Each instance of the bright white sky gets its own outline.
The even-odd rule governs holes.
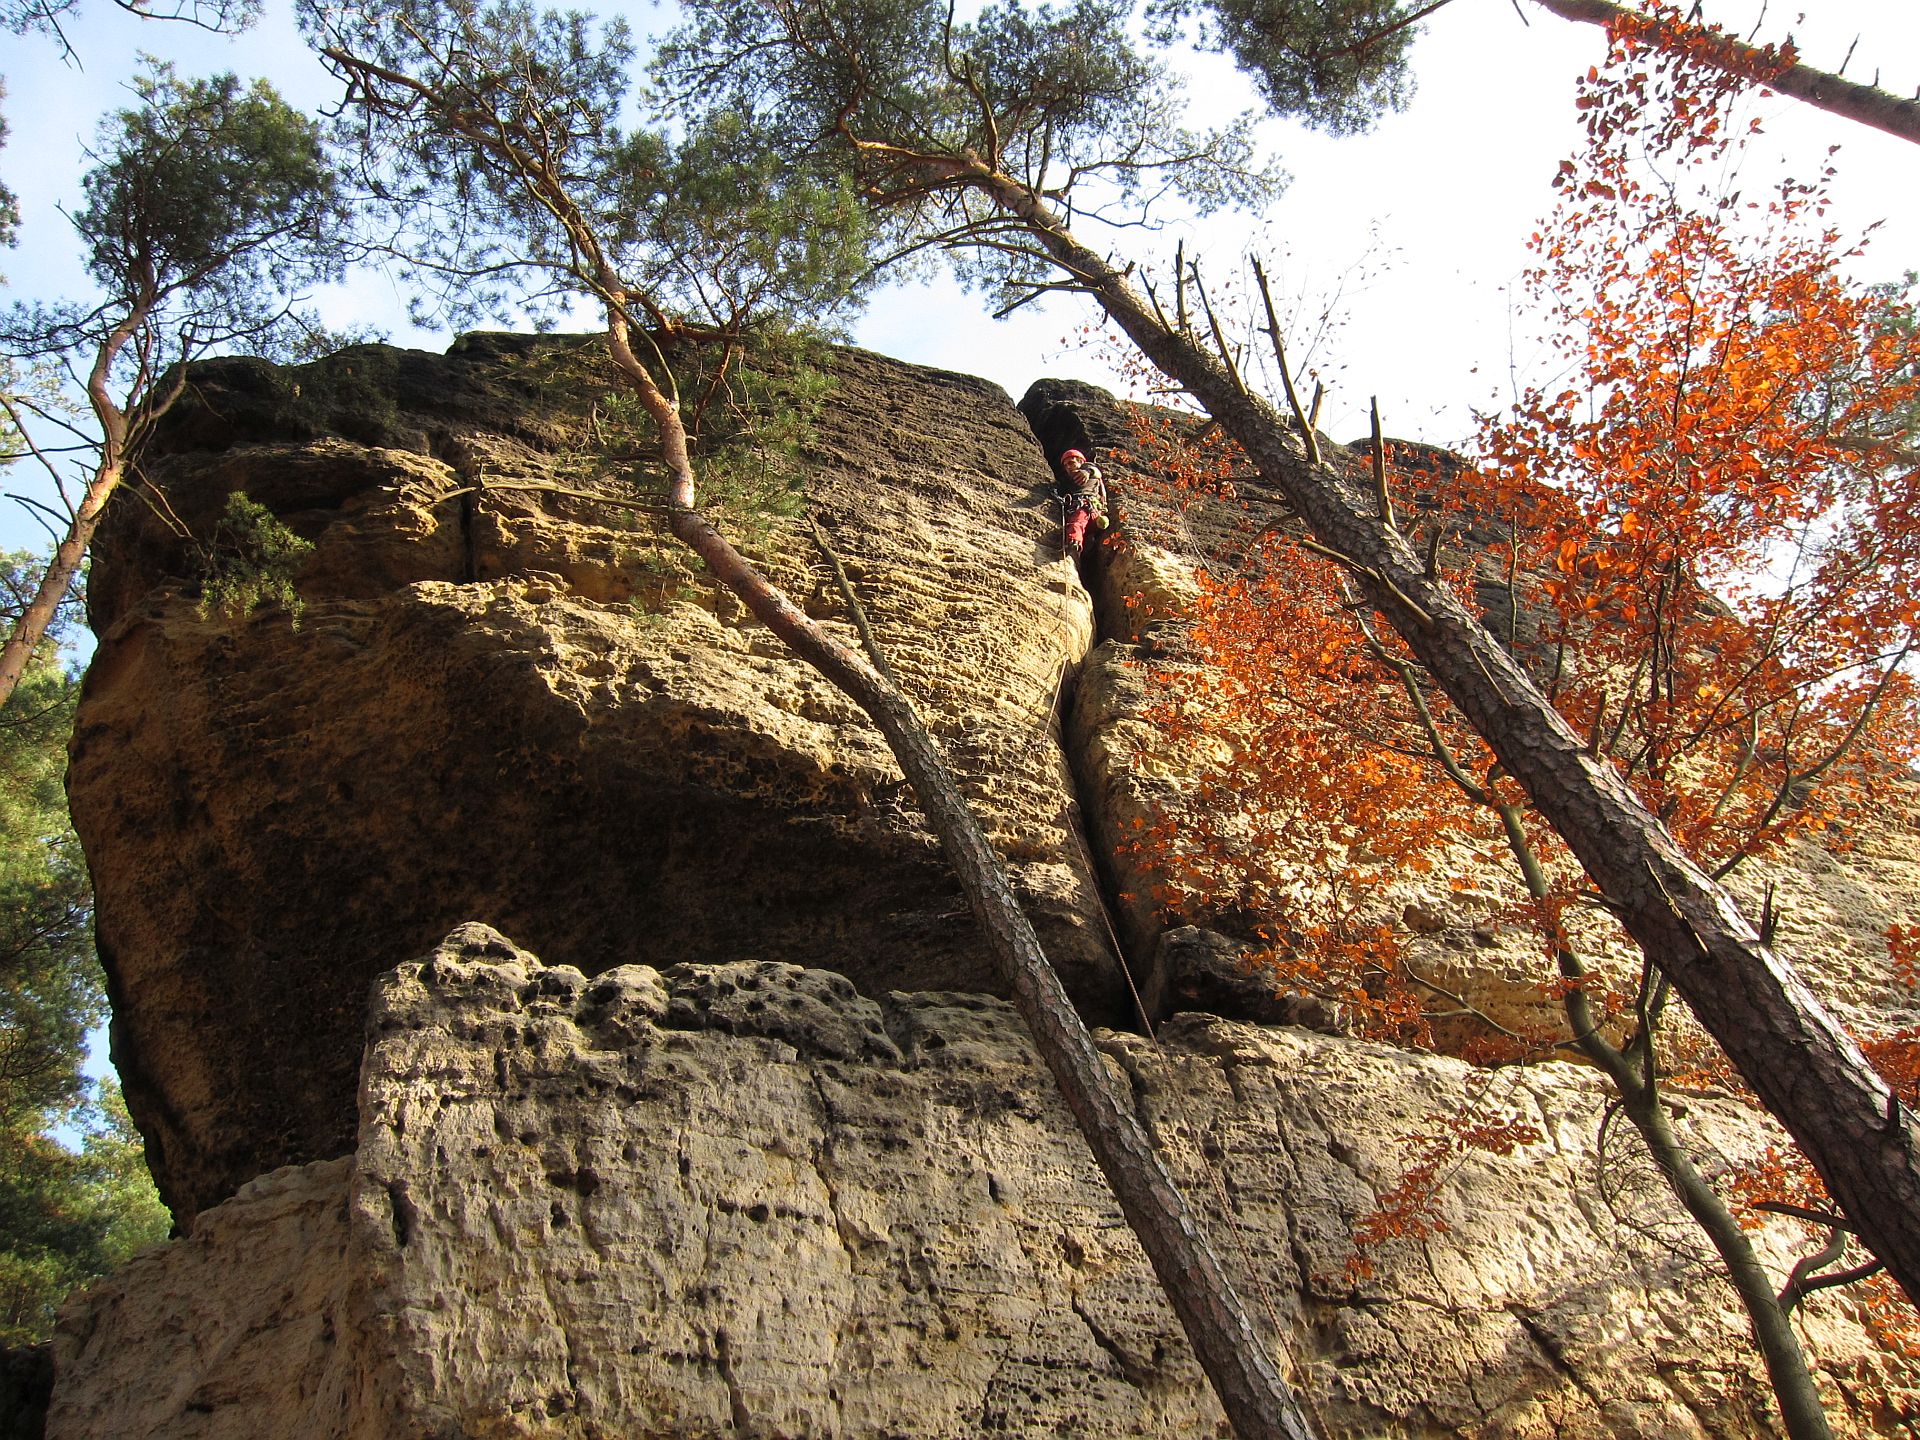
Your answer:
[[[1368,395],[1378,393],[1389,433],[1456,444],[1470,432],[1472,410],[1497,405],[1537,355],[1508,290],[1528,261],[1523,242],[1549,206],[1548,182],[1560,160],[1577,149],[1572,80],[1604,51],[1600,30],[1562,21],[1520,0],[1455,0],[1428,20],[1414,51],[1415,102],[1368,137],[1337,140],[1276,126],[1271,137],[1295,183],[1270,214],[1177,232],[1121,234],[1130,258],[1165,261],[1179,232],[1223,276],[1256,243],[1303,316],[1317,315],[1337,294],[1340,326],[1311,356],[1332,387],[1324,424],[1338,438],[1360,434]],[[285,6],[273,3],[259,28],[237,39],[201,35],[182,26],[138,21],[102,0],[85,0],[69,31],[85,68],[65,64],[44,37],[4,38],[5,115],[12,129],[0,170],[25,213],[19,249],[0,258],[14,297],[84,296],[77,244],[59,209],[75,204],[84,146],[102,112],[126,102],[122,86],[141,48],[172,58],[186,75],[225,70],[269,77],[292,103],[316,107],[334,98],[330,83],[301,47]],[[994,378],[1017,398],[1032,380],[1050,374],[1110,381],[1099,354],[1067,338],[1092,315],[1079,300],[1058,299],[995,323],[978,301],[943,283],[883,293],[855,335],[859,343],[898,357]],[[1834,217],[1847,232],[1884,222],[1859,272],[1863,280],[1892,278],[1920,265],[1920,149],[1789,100],[1765,101],[1766,143],[1794,173],[1810,174],[1829,145],[1839,145]],[[1920,6],[1909,0],[1823,0],[1805,18],[1776,5],[1759,38],[1794,34],[1808,63],[1832,69],[1860,37],[1848,74],[1909,94],[1920,84]],[[374,323],[398,343],[443,349],[449,337],[408,328],[394,288],[379,276],[361,276],[347,292],[323,298],[330,323]],[[1224,62],[1203,62],[1196,92],[1230,111],[1246,93]],[[45,540],[17,506],[0,506],[0,547],[40,546]],[[1708,0],[1709,18],[1745,27],[1760,12],[1757,0]],[[671,12],[632,5],[635,22],[659,25]],[[0,489],[19,488],[29,478],[21,471],[0,478]],[[1312,326],[1297,325],[1296,349]]]

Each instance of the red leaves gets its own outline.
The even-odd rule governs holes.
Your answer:
[[[1740,80],[1699,62],[1719,40],[1665,8],[1618,33],[1609,66],[1592,68],[1580,88],[1591,144],[1555,177],[1561,199],[1535,246],[1542,265],[1527,278],[1532,294],[1560,331],[1555,343],[1576,384],[1525,393],[1510,417],[1484,427],[1481,511],[1521,516],[1519,571],[1534,574],[1566,657],[1554,674],[1554,700],[1589,733],[1614,736],[1627,774],[1696,855],[1722,861],[1831,822],[1872,767],[1838,774],[1826,760],[1840,748],[1877,762],[1912,754],[1920,734],[1900,697],[1905,678],[1881,682],[1914,626],[1920,581],[1920,478],[1888,474],[1887,454],[1862,438],[1895,433],[1920,395],[1920,375],[1900,310],[1846,282],[1838,237],[1809,223],[1823,208],[1825,176],[1783,184],[1755,231],[1711,187],[1737,166],[1740,138],[1725,122]],[[1829,788],[1814,805],[1780,803],[1799,776],[1820,772]]]
[[[1909,990],[1920,992],[1920,926],[1893,924],[1887,927],[1886,937],[1893,974],[1897,983]]]
[[[1920,750],[1920,708],[1900,665],[1920,618],[1920,473],[1892,442],[1920,395],[1911,312],[1854,288],[1840,269],[1848,250],[1821,221],[1825,176],[1786,182],[1754,210],[1713,186],[1734,168],[1742,135],[1727,106],[1741,82],[1697,65],[1713,37],[1690,27],[1657,38],[1622,34],[1610,65],[1589,72],[1580,100],[1590,145],[1555,174],[1556,209],[1535,238],[1531,293],[1558,333],[1559,383],[1529,392],[1482,436],[1484,471],[1396,477],[1429,508],[1402,512],[1409,529],[1450,521],[1442,565],[1465,596],[1502,592],[1513,643],[1566,717],[1699,860],[1730,865],[1802,833],[1838,843],[1879,777]],[[1436,889],[1470,884],[1449,872],[1497,852],[1505,837],[1486,805],[1518,802],[1476,737],[1411,669],[1398,639],[1367,624],[1338,564],[1268,533],[1202,578],[1186,656],[1156,680],[1157,745],[1201,759],[1197,789],[1140,829],[1139,852],[1162,874],[1161,901],[1202,924],[1211,915],[1260,926],[1273,979],[1335,1001],[1359,1033],[1401,1044],[1431,1044],[1438,1013],[1463,1005],[1421,986],[1388,896],[1399,877],[1437,869]],[[1374,1245],[1445,1228],[1433,1202],[1449,1170],[1471,1151],[1526,1143],[1519,1125],[1431,1116],[1404,1175],[1359,1232],[1358,1274]],[[1141,431],[1180,496],[1231,497],[1236,455],[1164,427]],[[1566,939],[1574,867],[1530,811],[1517,822],[1547,871],[1547,899],[1526,913],[1549,953]],[[1890,1082],[1920,1103],[1920,1031],[1866,1042]],[[1564,983],[1543,963],[1543,992],[1561,1000],[1575,983],[1606,1026],[1632,1013],[1602,975]],[[1484,1030],[1471,1058],[1502,1065],[1540,1053],[1532,1037]],[[1719,1056],[1669,1053],[1673,1082],[1725,1083]],[[1920,979],[1920,927],[1894,927],[1889,944],[1904,982]],[[1777,1190],[1791,1178],[1784,1169],[1754,1172],[1751,1184]]]
[[[1493,1105],[1482,1092],[1455,1113],[1428,1113],[1423,1130],[1405,1138],[1411,1147],[1409,1161],[1398,1182],[1381,1195],[1374,1208],[1357,1221],[1352,1236],[1353,1251],[1346,1265],[1348,1283],[1355,1283],[1373,1273],[1373,1252],[1396,1239],[1421,1239],[1446,1232],[1451,1228],[1439,1208],[1439,1190],[1473,1152],[1503,1156],[1543,1138],[1541,1130],[1509,1109]]]

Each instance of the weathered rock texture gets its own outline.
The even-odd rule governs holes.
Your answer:
[[[606,378],[584,344],[481,336],[439,357],[367,346],[294,371],[243,360],[203,366],[152,470],[180,521],[203,536],[234,489],[268,506],[316,546],[298,578],[306,609],[296,630],[278,610],[239,623],[195,608],[192,554],[152,506],[125,505],[97,546],[91,597],[99,641],[74,744],[69,793],[97,881],[99,942],[115,1004],[114,1051],[165,1197],[183,1219],[275,1165],[340,1155],[351,1146],[359,1029],[370,979],[475,916],[593,971],[624,963],[787,959],[839,970],[862,989],[995,989],[984,947],[891,759],[862,715],[684,563],[646,517],[553,493],[595,487],[632,497],[581,449]],[[989,383],[838,351],[832,392],[808,452],[810,498],[897,669],[961,777],[1067,983],[1092,1017],[1116,1018],[1123,994],[1089,876],[1069,835],[1073,791],[1048,727],[1059,677],[1091,643],[1090,601],[1054,547],[1047,467],[1023,418]],[[756,544],[803,605],[844,625],[845,607],[803,526],[775,521]]]
[[[384,1437],[1203,1435],[1220,1433],[1220,1416],[1142,1257],[1007,1005],[976,995],[857,996],[844,976],[772,963],[582,971],[541,963],[480,926],[382,980],[373,1007],[353,1159],[276,1171],[198,1218],[192,1236],[140,1258],[65,1314],[49,1435]],[[1498,1081],[1544,1136],[1510,1156],[1468,1155],[1443,1189],[1440,1234],[1384,1246],[1369,1278],[1347,1277],[1350,1226],[1399,1175],[1398,1136],[1486,1083],[1482,1071],[1352,1041],[1189,1015],[1150,1042],[1110,1033],[1105,1050],[1197,1196],[1213,1196],[1201,1155],[1221,1180],[1233,1220],[1201,1201],[1231,1267],[1272,1317],[1327,1437],[1752,1437],[1775,1433],[1730,1293],[1694,1260],[1684,1227],[1656,1191],[1622,1195],[1616,1215],[1590,1189],[1601,1090],[1585,1070],[1549,1065]],[[1894,1416],[1848,1408],[1862,1379],[1887,1379],[1865,1346],[1852,1300],[1827,1296],[1804,1324],[1843,1434],[1885,1433]],[[1765,1127],[1734,1104],[1694,1101],[1686,1123],[1735,1156],[1766,1139]]]
[[[995,983],[980,939],[890,758],[859,715],[663,543],[600,419],[608,377],[583,343],[469,336],[443,358],[368,346],[292,371],[240,360],[202,367],[151,468],[155,503],[120,507],[98,547],[90,594],[101,641],[79,717],[69,789],[95,875],[118,1061],[165,1194],[191,1233],[75,1301],[62,1322],[51,1434],[297,1437],[1207,1435],[1222,1423],[1171,1314]],[[1018,410],[985,383],[843,351],[809,454],[808,501],[918,706],[947,751],[1078,1003],[1096,1021],[1126,1020],[1123,949],[1156,1016],[1187,1010],[1152,1041],[1109,1031],[1102,1042],[1253,1301],[1275,1327],[1328,1437],[1760,1436],[1774,1431],[1742,1318],[1661,1187],[1616,1146],[1595,1155],[1605,1097],[1594,1074],[1569,1065],[1494,1072],[1341,1038],[1337,1012],[1247,972],[1228,916],[1155,914],[1150,864],[1114,850],[1137,816],[1180,796],[1195,757],[1164,754],[1145,722],[1142,659],[1175,660],[1192,556],[1242,520],[1237,506],[1156,507],[1134,482],[1126,417],[1087,386],[1041,385]],[[1898,1003],[1881,938],[1920,880],[1910,803],[1899,797],[1847,857],[1800,853],[1781,869],[1782,940],[1849,1019],[1884,1024]],[[1488,1007],[1518,1017],[1551,1005],[1525,934],[1499,924],[1504,881],[1434,896],[1413,876],[1388,901],[1426,962]],[[240,489],[315,543],[298,579],[305,614],[201,615],[194,547]],[[1435,1232],[1390,1241],[1350,1276],[1352,1230],[1401,1177],[1410,1146],[1487,1090],[1543,1134],[1510,1154],[1451,1157]],[[1869,1346],[1855,1296],[1821,1295],[1803,1325],[1843,1434],[1881,1433],[1920,1398]],[[1130,545],[1102,548],[1079,573],[1060,559],[1047,460],[1069,445],[1098,448],[1130,514]],[[721,497],[720,514],[807,609],[851,633],[846,607],[804,525],[749,514]],[[1761,1118],[1722,1098],[1675,1095],[1709,1165],[1739,1164],[1773,1135]],[[1762,1242],[1783,1276],[1792,1236]]]
[[[1253,529],[1289,524],[1290,510],[1258,477],[1236,476],[1233,499],[1170,493],[1122,406],[1101,390],[1076,382],[1042,381],[1021,405],[1049,448],[1095,445],[1127,519],[1119,543],[1106,546],[1090,580],[1100,624],[1099,642],[1076,674],[1066,722],[1066,748],[1079,784],[1094,852],[1107,870],[1115,914],[1154,1014],[1192,1007],[1266,1021],[1337,1027],[1339,1014],[1311,994],[1280,994],[1242,961],[1252,934],[1245,918],[1197,909],[1170,917],[1160,910],[1153,857],[1134,847],[1135,827],[1187,808],[1202,757],[1170,748],[1149,720],[1153,672],[1182,666],[1181,621],[1197,594],[1194,573],[1203,558],[1241,554]],[[1872,813],[1851,818],[1838,851],[1806,840],[1744,866],[1729,884],[1756,916],[1773,888],[1779,947],[1843,1022],[1866,1034],[1920,1024],[1920,997],[1893,972],[1884,938],[1890,923],[1911,923],[1920,883],[1920,781],[1887,784]],[[1376,918],[1399,928],[1409,965],[1512,1030],[1559,1035],[1566,1026],[1536,934],[1524,918],[1524,890],[1504,851],[1487,856],[1463,845],[1452,855],[1460,889],[1408,874],[1379,893]],[[1397,441],[1392,446],[1408,467],[1396,487],[1414,516],[1464,463],[1444,450]],[[1576,913],[1569,922],[1591,964],[1631,983],[1641,960],[1621,930],[1597,914]],[[1452,514],[1446,556],[1462,562],[1505,538],[1503,529]],[[1495,565],[1481,566],[1474,596],[1489,627],[1505,635],[1511,599]],[[1442,1047],[1486,1037],[1484,1026],[1455,1019],[1435,1027]],[[1542,617],[1523,602],[1514,632],[1524,647]]]

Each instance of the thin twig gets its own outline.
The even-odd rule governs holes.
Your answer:
[[[1370,397],[1372,448],[1372,472],[1379,517],[1384,528],[1390,532],[1397,530],[1396,519],[1387,482],[1384,443],[1378,403],[1376,397]]]
[[[1264,269],[1257,257],[1249,257],[1263,301],[1267,318],[1268,333],[1279,370],[1284,391],[1298,427],[1308,462],[1317,465],[1321,459],[1313,422],[1303,410],[1286,357],[1277,315]],[[1314,402],[1316,419],[1321,396],[1317,391]]]
[[[809,515],[808,520],[814,542],[829,565],[842,598],[847,606],[864,648],[875,666],[892,686],[904,696],[905,692],[872,630],[866,611],[852,585],[840,556],[831,544],[814,516]]]

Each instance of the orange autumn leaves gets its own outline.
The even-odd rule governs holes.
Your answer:
[[[1920,626],[1920,483],[1905,434],[1920,401],[1910,310],[1847,280],[1847,249],[1822,219],[1824,177],[1776,186],[1751,201],[1720,184],[1736,167],[1742,133],[1728,121],[1734,79],[1624,40],[1580,88],[1591,145],[1564,168],[1527,288],[1549,328],[1558,382],[1522,392],[1511,413],[1483,424],[1480,471],[1420,481],[1436,494],[1404,528],[1448,533],[1440,559],[1467,598],[1487,605],[1563,716],[1619,769],[1695,858],[1722,872],[1793,837],[1839,825],[1875,780],[1920,749],[1913,683],[1901,665]],[[1423,678],[1407,683],[1404,650],[1353,601],[1340,564],[1276,532],[1247,537],[1231,564],[1202,574],[1188,642],[1199,665],[1169,671],[1154,718],[1177,747],[1212,758],[1189,799],[1142,834],[1176,910],[1238,913],[1268,939],[1282,978],[1346,1002],[1361,1031],[1420,1044],[1435,992],[1408,999],[1399,928],[1380,903],[1395,879],[1504,848],[1491,811],[1448,778],[1450,770],[1512,802],[1484,747]],[[1234,457],[1142,423],[1142,449],[1161,449],[1177,486],[1213,495],[1230,492]],[[1537,835],[1559,889],[1531,918],[1552,938],[1578,878],[1547,835]],[[1399,473],[1403,515],[1415,479]]]
[[[1567,379],[1523,392],[1510,415],[1486,422],[1479,438],[1487,475],[1468,501],[1512,518],[1554,617],[1541,637],[1555,657],[1545,677],[1551,696],[1580,732],[1602,736],[1650,806],[1696,856],[1721,866],[1823,822],[1823,807],[1803,802],[1841,759],[1912,750],[1911,684],[1898,668],[1920,623],[1919,482],[1900,439],[1920,396],[1910,310],[1850,282],[1841,267],[1855,254],[1823,220],[1825,176],[1783,183],[1752,199],[1736,188],[1741,135],[1725,122],[1736,80],[1676,55],[1619,42],[1612,67],[1582,82],[1590,148],[1556,177],[1561,199],[1535,245],[1542,263],[1525,278],[1531,299],[1550,324]]]
[[[1843,845],[1852,816],[1920,751],[1920,712],[1905,662],[1920,630],[1920,477],[1913,455],[1920,377],[1912,310],[1896,294],[1861,289],[1844,272],[1855,253],[1824,220],[1825,174],[1742,192],[1736,78],[1620,35],[1609,63],[1580,86],[1589,145],[1561,168],[1526,286],[1549,335],[1554,383],[1523,390],[1511,412],[1483,424],[1478,472],[1417,477],[1391,459],[1403,529],[1419,548],[1442,531],[1436,562],[1520,654],[1557,708],[1701,862],[1721,874],[1802,834]],[[1484,868],[1507,863],[1496,806],[1522,804],[1479,741],[1354,595],[1340,562],[1275,531],[1241,536],[1229,563],[1201,573],[1183,663],[1163,670],[1154,717],[1171,747],[1204,760],[1193,788],[1137,836],[1172,909],[1260,936],[1277,984],[1337,1000],[1357,1033],[1422,1047],[1469,1002],[1417,971],[1392,887],[1410,876],[1479,889]],[[1512,908],[1554,948],[1582,896],[1579,871],[1528,810],[1518,820],[1551,881],[1545,901]],[[1176,488],[1230,496],[1237,457],[1142,418],[1141,450],[1164,449]],[[1903,1094],[1920,1098],[1920,1034],[1903,1030],[1864,1041],[1874,1061]],[[1505,1061],[1550,1053],[1566,1036],[1515,1032],[1486,1017],[1468,1058]],[[1478,1122],[1470,1118],[1418,1141],[1404,1196],[1414,1199]],[[1587,990],[1605,1015],[1631,1021],[1632,996]],[[1383,1205],[1378,1225],[1420,1226],[1420,1205]],[[1892,954],[1916,972],[1917,932],[1897,932]],[[1713,1063],[1677,1054],[1670,1058],[1705,1078]]]

